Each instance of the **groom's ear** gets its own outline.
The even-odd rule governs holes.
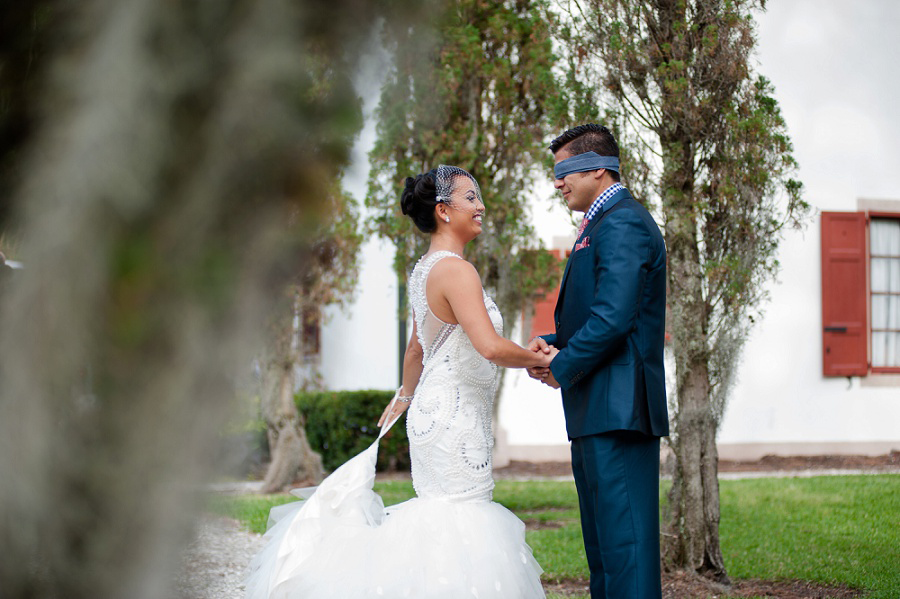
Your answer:
[[[603,176],[606,172],[606,169],[599,169],[595,171],[593,171],[593,177],[597,180],[599,181]]]

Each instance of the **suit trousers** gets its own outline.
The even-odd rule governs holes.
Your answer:
[[[591,599],[661,599],[659,520],[659,438],[632,431],[614,431],[574,438],[571,446],[573,471],[579,499],[583,537],[590,571]]]

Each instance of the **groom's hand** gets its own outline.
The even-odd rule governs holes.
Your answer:
[[[549,368],[541,367],[528,367],[526,370],[531,378],[543,382],[545,378],[547,373],[549,372]]]
[[[540,380],[552,388],[556,389],[560,389],[560,384],[556,380],[552,372],[548,367],[547,371],[547,375]]]

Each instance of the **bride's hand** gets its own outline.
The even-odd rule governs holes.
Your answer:
[[[389,403],[384,410],[377,424],[379,427],[390,418],[391,421],[395,419],[408,409],[410,402],[395,401],[397,402]]]
[[[545,354],[538,351],[538,357],[542,360],[538,367],[543,368],[549,368],[550,364],[555,357],[559,353],[559,349],[551,345],[549,348],[550,352]]]

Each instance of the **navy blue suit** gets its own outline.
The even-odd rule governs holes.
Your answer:
[[[666,250],[662,236],[650,214],[624,188],[607,201],[580,235],[565,268],[555,312],[556,333],[543,338],[561,350],[549,367],[561,388],[568,435],[572,442],[573,471],[578,489],[585,546],[591,573],[591,591],[593,599],[639,599],[660,597],[658,488],[659,437],[669,435],[663,360],[665,325]]]

